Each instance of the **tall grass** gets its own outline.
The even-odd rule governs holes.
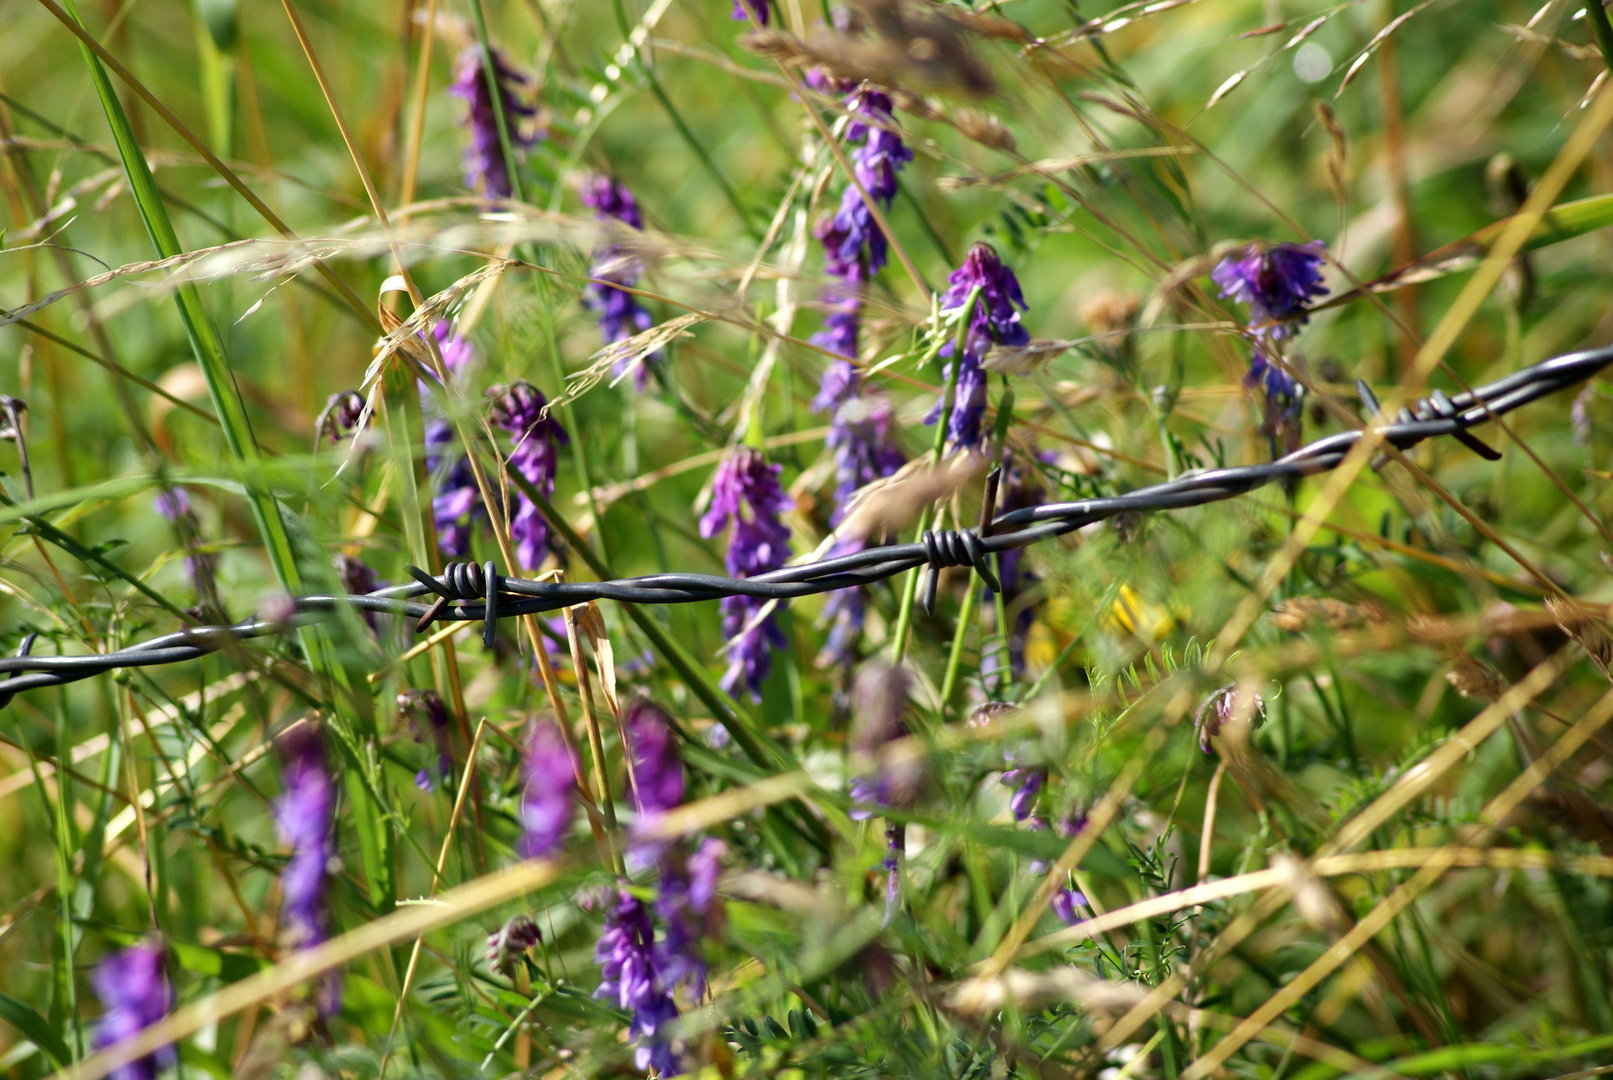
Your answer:
[[[1195,469],[1266,460],[1303,440],[1368,424],[1359,377],[1389,412],[1609,338],[1609,21],[1558,2],[1078,5],[1071,0],[772,1],[652,0],[405,0],[404,4],[0,1],[0,393],[20,400],[0,456],[0,647],[51,655],[107,652],[183,628],[281,613],[285,594],[341,593],[360,562],[392,584],[460,557],[571,581],[675,571],[721,574],[845,549],[847,521],[879,520],[874,545],[1025,505],[1122,493]],[[429,1076],[1150,1077],[1589,1077],[1613,1064],[1613,638],[1608,635],[1613,408],[1600,381],[1479,429],[1499,461],[1449,439],[1400,453],[1369,436],[1337,471],[1212,506],[1098,525],[995,562],[996,592],[969,566],[943,572],[931,606],[921,570],[848,595],[766,604],[600,605],[481,631],[355,613],[181,663],[17,694],[0,720],[0,1071],[7,1075]],[[1222,289],[1229,260],[1320,240],[1324,293],[1272,321]],[[981,241],[1018,277],[1030,347],[990,351],[984,376],[958,362],[985,325],[1002,342],[1012,308],[977,277],[948,280]],[[839,329],[855,316],[860,397],[826,409]],[[317,429],[329,398],[351,390],[366,404],[363,431]],[[518,412],[524,382],[543,394],[568,443]],[[116,971],[151,948],[173,998]],[[888,177],[859,166],[894,137],[915,155]],[[883,270],[836,251],[846,228],[890,254]],[[632,192],[643,229],[602,193],[601,176]],[[769,468],[778,465],[780,531],[767,533]],[[555,845],[537,843],[553,807],[571,810]],[[754,502],[722,514],[741,467]],[[509,188],[464,175],[468,148]],[[851,92],[889,92],[889,121]],[[445,512],[454,490],[485,517]],[[949,438],[975,418],[972,454]]]

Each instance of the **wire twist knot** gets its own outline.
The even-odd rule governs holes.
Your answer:
[[[927,530],[922,533],[920,540],[927,566],[923,603],[925,613],[932,613],[937,590],[940,571],[955,566],[968,565],[975,569],[992,592],[1001,592],[1001,586],[989,563],[988,552],[977,533],[971,530]]]

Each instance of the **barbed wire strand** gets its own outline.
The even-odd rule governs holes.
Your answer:
[[[438,621],[482,622],[484,643],[491,648],[499,619],[549,612],[590,601],[611,600],[629,604],[672,604],[702,602],[740,595],[780,601],[874,583],[923,566],[928,569],[924,606],[932,607],[939,571],[968,564],[992,582],[988,555],[1021,548],[1121,514],[1178,510],[1230,499],[1273,482],[1297,480],[1336,468],[1365,432],[1354,430],[1325,437],[1269,463],[1188,472],[1173,480],[1120,495],[1038,505],[995,516],[985,530],[926,530],[916,542],[891,544],[745,578],[689,573],[668,573],[598,582],[542,582],[499,575],[494,563],[451,563],[439,577],[409,566],[414,582],[356,595],[312,595],[291,599],[292,616],[276,620],[254,618],[228,625],[186,628],[112,653],[57,656],[29,655],[37,635],[27,635],[16,657],[0,658],[0,709],[21,691],[73,682],[125,668],[159,666],[195,660],[244,640],[276,635],[333,617],[340,606],[416,619],[417,633]],[[1471,392],[1448,395],[1438,390],[1389,419],[1364,381],[1356,384],[1365,412],[1387,443],[1402,451],[1430,438],[1453,436],[1488,459],[1494,452],[1468,433],[1470,428],[1585,380],[1613,362],[1613,345],[1545,360]]]

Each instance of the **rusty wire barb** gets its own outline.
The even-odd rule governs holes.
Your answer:
[[[917,542],[877,546],[844,556],[789,567],[743,579],[704,574],[669,573],[597,582],[541,582],[499,575],[495,563],[455,563],[437,577],[410,566],[415,582],[359,595],[294,597],[289,618],[244,620],[235,624],[187,628],[116,652],[70,656],[30,656],[31,634],[15,657],[0,659],[0,709],[23,690],[69,683],[124,668],[158,666],[196,659],[247,639],[276,635],[333,617],[339,605],[415,619],[418,633],[436,621],[482,621],[484,642],[491,648],[498,619],[549,612],[580,603],[605,599],[634,604],[694,603],[736,595],[783,600],[869,584],[921,567],[928,567],[924,606],[931,607],[939,570],[968,564],[992,582],[988,555],[1026,546],[1121,514],[1181,509],[1226,500],[1274,482],[1308,477],[1338,467],[1367,431],[1351,430],[1323,438],[1269,463],[1189,472],[1171,481],[1112,497],[1043,504],[995,516],[980,529],[926,531]],[[1545,360],[1473,391],[1450,395],[1437,390],[1397,414],[1390,424],[1366,384],[1357,382],[1365,411],[1385,443],[1401,451],[1433,437],[1452,436],[1490,460],[1496,453],[1467,432],[1475,426],[1586,379],[1613,362],[1613,345]]]

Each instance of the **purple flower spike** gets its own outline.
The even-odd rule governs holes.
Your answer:
[[[453,427],[445,420],[430,420],[425,427],[426,463],[434,488],[432,506],[440,550],[446,557],[459,558],[469,554],[475,521],[487,517],[469,460],[459,450]]]
[[[1000,783],[1006,786],[1012,786],[1016,788],[1010,800],[1010,808],[1015,821],[1025,821],[1030,815],[1046,780],[1046,770],[1038,768],[1016,768],[1003,772]]]
[[[525,765],[526,786],[520,809],[520,819],[524,831],[519,850],[527,858],[547,856],[560,849],[573,815],[573,793],[576,763],[555,723],[551,721],[539,721],[534,727],[529,741]]]
[[[646,816],[658,815],[673,809],[682,802],[685,790],[683,765],[676,746],[674,733],[664,712],[649,700],[639,699],[628,706],[624,720],[624,724],[632,757],[633,772],[642,814]]]
[[[553,417],[541,414],[548,401],[540,390],[525,381],[518,381],[506,387],[493,387],[488,393],[493,402],[492,420],[513,438],[514,448],[507,459],[509,468],[527,480],[546,497],[552,495],[558,468],[558,446],[569,443],[569,435]],[[535,570],[544,562],[548,549],[547,526],[537,506],[518,490],[513,497],[514,510],[510,524],[511,534],[516,543],[518,559],[525,568]]]
[[[892,102],[888,94],[865,86],[848,96],[846,105],[852,119],[846,130],[847,143],[859,143],[850,154],[854,175],[870,198],[888,211],[898,190],[897,174],[913,157],[913,153],[889,127],[894,125]],[[834,220],[834,227],[841,240],[838,257],[848,263],[857,260],[859,252],[866,248],[869,272],[878,272],[887,262],[887,241],[856,185],[847,185]]]
[[[1274,456],[1290,453],[1299,447],[1303,429],[1304,388],[1267,354],[1263,342],[1257,339],[1249,370],[1243,381],[1245,387],[1259,390],[1263,400],[1263,417],[1261,430],[1271,441]]]
[[[1017,277],[999,258],[991,246],[979,242],[972,247],[961,267],[948,276],[949,286],[940,303],[942,313],[963,309],[975,288],[980,289],[965,337],[962,360],[953,357],[956,342],[947,342],[939,355],[959,363],[955,398],[946,436],[956,448],[979,448],[984,438],[983,420],[987,397],[987,376],[980,362],[992,345],[1021,346],[1030,343],[1029,333],[1021,323],[1019,310],[1026,307]],[[938,423],[946,403],[944,393],[924,419],[925,424]],[[951,361],[943,366],[943,378],[951,381]]]
[[[665,1076],[678,1072],[678,1061],[664,1027],[677,1019],[678,1013],[668,987],[663,982],[657,968],[654,929],[649,910],[633,895],[619,888],[611,892],[603,931],[596,947],[595,962],[602,967],[602,979],[593,996],[597,999],[612,1000],[622,1009],[631,1013],[630,1036],[639,1042],[634,1055],[637,1069],[654,1069]]]
[[[598,313],[601,334],[606,345],[618,342],[650,329],[654,323],[653,317],[627,289],[635,285],[643,269],[637,260],[627,257],[619,245],[612,245],[595,254],[590,276],[600,280],[587,285],[584,303]],[[604,176],[597,176],[584,183],[581,193],[583,203],[594,211],[597,219],[618,221],[635,230],[644,229],[641,213],[634,196],[620,181]],[[661,354],[657,351],[640,362],[634,374],[635,388],[642,391],[648,374],[648,365],[658,360]],[[614,374],[622,374],[624,367],[619,363]]]
[[[104,1009],[96,1028],[95,1041],[97,1049],[105,1049],[129,1040],[165,1016],[172,1004],[172,991],[165,974],[163,949],[154,944],[141,944],[108,955],[97,966],[90,980]],[[172,1047],[166,1047],[154,1054],[125,1064],[111,1073],[112,1080],[154,1080],[160,1069],[174,1065],[176,1057]]]
[[[1210,276],[1223,296],[1249,305],[1253,334],[1279,339],[1293,336],[1308,319],[1303,313],[1310,303],[1329,292],[1322,280],[1324,242],[1315,240],[1305,245],[1255,243],[1219,263]]]
[[[206,598],[213,594],[213,576],[217,568],[216,557],[198,551],[200,526],[187,493],[183,488],[175,486],[162,489],[155,498],[155,505],[160,515],[177,526],[182,543],[189,553],[186,557],[186,566],[193,585],[199,597]]]
[[[838,216],[820,222],[815,231],[825,250],[825,273],[834,283],[821,295],[825,311],[824,329],[810,338],[812,343],[835,354],[854,359],[857,355],[863,287],[868,277],[868,267],[860,246],[841,226]],[[813,408],[822,409],[828,407],[821,394]]]
[[[711,505],[700,521],[700,534],[709,539],[733,523],[725,565],[730,577],[750,577],[783,567],[791,552],[789,532],[777,516],[795,505],[779,484],[780,465],[769,465],[759,451],[742,445],[716,471]],[[758,598],[732,595],[721,600],[725,636],[731,640],[727,653],[730,665],[720,684],[726,692],[735,693],[742,685],[759,702],[761,687],[771,670],[771,649],[785,645],[785,639],[776,622],[776,611],[757,622],[754,618],[767,602]]]
[[[1086,917],[1075,909],[1088,907],[1087,900],[1083,894],[1065,886],[1055,890],[1049,900],[1050,906],[1057,918],[1068,926],[1072,926],[1082,921]]]
[[[747,21],[752,15],[758,24],[764,27],[769,24],[770,10],[768,0],[733,0],[732,18],[737,21]]]
[[[976,243],[969,251],[962,266],[948,276],[949,287],[941,299],[942,313],[958,310],[965,306],[971,292],[977,287],[981,290],[972,316],[964,351],[981,356],[993,345],[1022,346],[1030,342],[1029,332],[1021,325],[1019,309],[1025,309],[1026,305],[1017,277],[1000,259],[995,250],[988,244]],[[949,355],[950,343],[941,355]]]
[[[283,792],[275,804],[275,817],[280,839],[291,848],[291,856],[282,874],[283,920],[289,944],[298,949],[310,948],[326,940],[330,923],[326,895],[331,862],[337,857],[332,827],[336,785],[327,769],[323,741],[317,732],[304,726],[286,738],[286,761],[282,774]],[[316,999],[321,1014],[328,1017],[338,1011],[338,993],[334,975],[324,979]]]
[[[455,67],[455,78],[449,92],[467,103],[466,123],[471,132],[472,144],[465,154],[467,188],[480,188],[487,196],[501,198],[510,197],[512,190],[499,135],[497,117],[485,72],[481,47],[473,44],[461,52]],[[522,102],[518,92],[530,84],[530,80],[510,66],[498,50],[493,49],[492,61],[511,148],[516,151],[531,146],[541,134],[524,135],[519,131],[520,119],[536,116],[536,106]]]
[[[523,913],[511,917],[499,930],[487,937],[487,959],[490,969],[512,978],[516,960],[540,943],[542,939],[541,931],[531,917]]]
[[[706,985],[706,964],[699,945],[721,928],[722,912],[716,902],[716,886],[721,874],[721,861],[727,853],[727,845],[720,840],[708,837],[694,854],[683,859],[671,858],[663,860],[661,868],[661,890],[656,909],[666,922],[666,934],[657,951],[658,969],[666,986],[685,983],[695,998],[703,997]]]

